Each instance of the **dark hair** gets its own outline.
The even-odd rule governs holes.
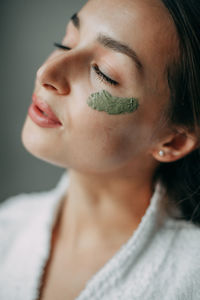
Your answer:
[[[195,0],[162,0],[172,17],[176,26],[179,42],[179,56],[177,60],[167,68],[167,75],[170,92],[170,111],[169,118],[172,124],[179,125],[185,127],[199,135],[200,129],[200,2]],[[200,149],[198,149],[183,158],[175,162],[161,164],[156,174],[166,187],[170,199],[172,199],[180,209],[183,215],[183,219],[191,221],[196,224],[200,224]]]

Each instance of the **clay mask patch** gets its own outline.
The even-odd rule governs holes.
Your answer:
[[[106,90],[102,90],[102,91],[95,93],[91,94],[87,101],[87,104],[92,108],[99,111],[104,111],[112,115],[118,114],[131,113],[138,109],[139,104],[138,99],[134,98],[124,98],[113,96],[108,92]]]

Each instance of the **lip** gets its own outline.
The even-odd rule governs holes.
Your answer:
[[[53,112],[48,104],[44,102],[37,98],[36,94],[33,94],[32,97],[32,102],[28,110],[28,114],[32,120],[33,121],[38,125],[41,127],[50,128],[58,127],[62,125],[62,124],[60,121]],[[45,115],[43,113],[44,111]]]

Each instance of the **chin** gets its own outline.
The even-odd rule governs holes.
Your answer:
[[[34,124],[28,115],[23,126],[21,134],[21,140],[24,147],[28,152],[39,159],[54,165],[65,168],[67,167],[62,164],[54,157],[55,153],[55,146],[56,144],[52,137],[52,134],[48,134],[48,130],[45,128],[41,128]]]

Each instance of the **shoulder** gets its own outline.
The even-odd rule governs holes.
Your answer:
[[[5,220],[21,219],[21,217],[25,217],[28,211],[31,214],[30,208],[34,209],[35,207],[42,203],[37,200],[41,199],[41,193],[22,193],[8,198],[3,202],[0,205],[0,221]]]
[[[28,193],[23,193],[10,197],[0,204],[0,228],[7,226],[11,227],[14,225],[18,227],[23,223],[29,220],[41,211],[41,209],[49,208],[50,209],[53,204],[65,193],[66,188],[68,184],[68,178],[66,173],[64,173],[55,187],[51,189],[44,191]]]
[[[44,193],[32,193],[28,194],[23,193],[15,196],[10,197],[0,204],[0,238],[1,242],[0,253],[0,260],[2,260],[12,247],[20,236],[24,230],[26,230],[28,226],[32,223],[34,219],[37,215],[43,208],[45,204],[46,200]]]
[[[48,226],[44,224],[51,224],[53,218],[61,199],[62,195],[64,194],[67,181],[66,174],[64,174],[61,178],[56,187],[47,191],[43,191],[30,193],[22,193],[18,195],[10,197],[0,204],[0,258],[1,262],[5,256],[9,255],[9,250],[19,241],[22,236],[27,236],[27,232],[29,231],[29,227],[33,229],[37,227],[42,229],[42,226]]]
[[[164,203],[164,209],[166,213],[167,218],[165,220],[163,229],[167,237],[171,232],[173,237],[172,243],[171,252],[177,255],[182,256],[190,256],[195,253],[200,257],[200,224],[195,224],[190,220],[185,220],[180,208],[178,208],[177,204],[167,199]]]
[[[167,261],[165,267],[168,274],[173,280],[173,288],[170,286],[169,290],[173,289],[173,294],[175,290],[182,295],[182,299],[200,299],[199,287],[200,285],[200,226],[192,223],[193,222],[177,219],[170,219],[166,227],[166,231],[174,232],[169,252]],[[199,293],[197,298],[197,292]]]
[[[163,290],[167,285],[168,289],[168,293],[166,293],[166,299],[196,299],[200,299],[200,294],[199,290],[200,282],[200,225],[196,225],[191,221],[184,220],[183,215],[177,205],[166,197],[165,201],[161,200],[166,215],[166,219],[164,218],[163,226],[161,226],[157,236],[157,253],[158,257],[163,251],[164,257],[162,264],[162,268],[159,269],[159,279]]]
[[[190,221],[188,221],[178,218],[173,218],[175,219],[170,219],[166,224],[166,229],[170,231],[174,231],[176,234],[173,242],[174,246],[174,251],[180,251],[180,248],[183,255],[186,255],[198,252],[199,258],[200,256],[200,225],[196,225]]]
[[[60,189],[44,192],[21,194],[7,199],[0,206],[0,264],[1,268],[0,277],[0,299],[25,299],[35,292],[36,279],[39,275],[41,270],[41,265],[48,252],[51,231],[60,201]],[[23,283],[25,279],[26,285],[25,290]]]
[[[44,206],[47,198],[47,195],[51,193],[47,192],[38,192],[36,193],[24,193],[13,196],[10,197],[0,204],[0,226],[2,229],[2,226],[15,224],[15,226],[20,226],[20,224],[27,220],[29,220],[31,216],[34,216],[35,212],[43,206]]]
[[[176,220],[176,228],[175,226],[176,233],[174,241],[174,245],[172,249],[172,251],[177,260],[180,264],[180,271],[181,271],[186,274],[185,272],[189,272],[188,274],[196,276],[199,278],[198,282],[200,285],[200,226],[196,225],[191,222],[182,220],[178,220],[177,222]]]

